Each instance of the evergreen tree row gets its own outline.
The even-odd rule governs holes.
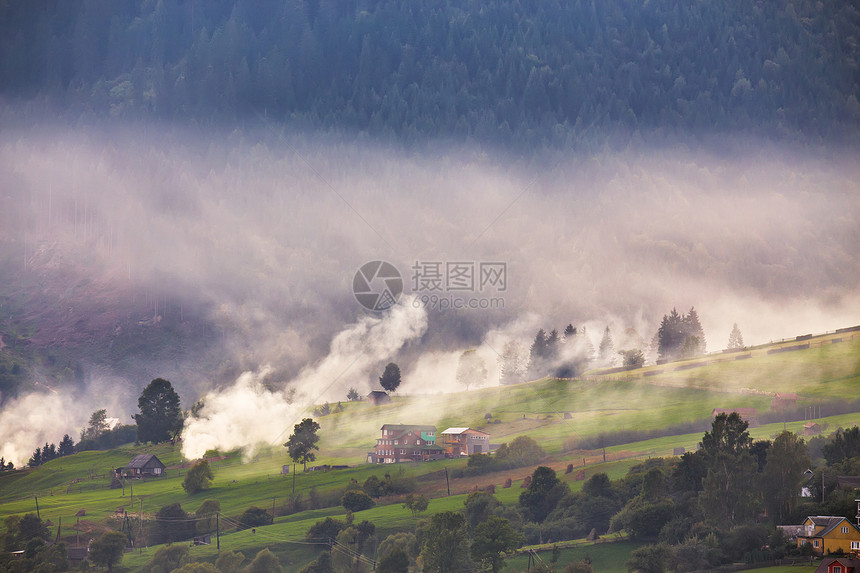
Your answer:
[[[74,440],[67,434],[65,434],[59,444],[59,447],[52,443],[50,444],[46,443],[43,447],[37,447],[28,462],[28,467],[36,467],[57,458],[66,456],[75,453],[75,449]]]
[[[674,307],[668,315],[664,315],[657,333],[659,360],[674,360],[680,358],[686,358],[702,354],[706,351],[706,345],[705,336],[696,311],[693,307],[686,315],[680,315]]]

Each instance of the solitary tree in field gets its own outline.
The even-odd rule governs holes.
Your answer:
[[[459,360],[456,376],[458,382],[466,386],[467,392],[470,385],[481,385],[487,380],[487,370],[484,362],[482,358],[478,356],[475,349],[464,351]]]
[[[507,555],[513,552],[525,542],[525,538],[513,528],[508,520],[497,516],[491,516],[485,521],[481,523],[474,529],[473,539],[470,550],[472,559],[481,563],[495,573],[499,571],[504,565],[504,560]]]
[[[66,433],[59,445],[58,450],[58,454],[60,457],[70,455],[75,453],[74,442],[71,437]]]
[[[757,468],[756,460],[751,452],[753,443],[748,431],[748,422],[742,419],[736,411],[729,414],[722,413],[716,416],[712,423],[712,430],[704,434],[701,444],[701,453],[704,458],[707,472],[702,484],[703,489],[699,497],[700,504],[705,511],[709,522],[721,524],[732,524],[738,521],[755,515],[759,501],[753,488],[749,484],[755,483]]]
[[[617,353],[622,356],[623,364],[624,368],[640,368],[644,365],[645,359],[643,352],[638,349],[634,349],[630,350],[622,350]]]
[[[514,340],[510,340],[504,346],[501,354],[498,359],[498,363],[500,371],[500,382],[503,384],[512,384],[525,381],[525,377],[528,366],[528,356],[525,350],[521,344]]]
[[[519,504],[527,518],[538,523],[543,522],[559,501],[569,490],[567,484],[558,479],[554,470],[545,466],[539,466],[532,474],[532,481],[528,488],[520,494]]]
[[[183,418],[179,396],[175,391],[169,381],[157,377],[143,391],[140,396],[138,402],[140,413],[133,416],[137,424],[138,438],[139,442],[147,442],[158,443],[173,439],[178,435],[183,426]]]
[[[775,438],[771,448],[767,455],[767,461],[762,477],[765,485],[763,489],[765,501],[769,516],[777,523],[783,523],[792,515],[798,499],[797,493],[800,489],[804,471],[811,465],[804,440],[792,432],[784,431]]]
[[[381,377],[379,377],[379,382],[384,389],[389,392],[394,392],[399,386],[401,382],[401,375],[400,370],[397,364],[392,362],[387,364]]]
[[[183,489],[190,495],[197,493],[205,489],[208,489],[214,476],[207,460],[204,459],[197,462],[187,472],[182,485]]]
[[[732,350],[738,350],[744,348],[744,343],[741,331],[739,329],[737,323],[733,323],[733,328],[730,334],[728,342],[727,349]]]
[[[94,440],[108,430],[107,418],[105,409],[95,410],[91,415],[87,428],[81,430],[81,440]]]
[[[424,544],[420,554],[424,564],[424,571],[443,573],[451,573],[468,569],[470,564],[469,555],[468,534],[465,519],[461,513],[452,511],[438,513],[432,516],[424,537]]]
[[[294,426],[294,431],[284,445],[288,450],[290,458],[296,463],[301,463],[306,471],[306,463],[316,460],[315,454],[312,450],[320,450],[316,443],[320,440],[317,434],[321,426],[311,418],[306,418]]]
[[[93,542],[90,548],[88,557],[94,564],[107,567],[108,571],[112,571],[113,566],[117,564],[121,561],[127,541],[126,535],[117,531],[108,531]]]
[[[414,517],[418,514],[421,513],[427,509],[429,505],[427,498],[423,495],[416,496],[413,494],[408,494],[405,499],[403,506],[404,509],[409,509]]]
[[[219,513],[221,508],[219,499],[207,499],[201,505],[195,513],[195,517],[197,520],[197,528],[200,533],[208,533],[214,530],[217,526],[216,519],[216,514]]]
[[[615,362],[614,352],[614,345],[608,324],[605,328],[604,333],[599,346],[599,360],[606,366],[613,366]]]
[[[409,567],[410,561],[409,556],[403,550],[398,547],[396,547],[378,560],[377,571],[379,573],[396,573],[407,572]]]

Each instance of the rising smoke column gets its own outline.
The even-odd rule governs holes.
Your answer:
[[[199,458],[209,449],[229,450],[242,448],[246,456],[251,456],[260,445],[284,442],[294,424],[307,414],[307,409],[314,404],[344,396],[351,380],[368,377],[371,368],[380,362],[392,359],[403,345],[422,336],[427,329],[427,314],[423,307],[414,305],[412,297],[404,297],[401,302],[383,316],[366,316],[334,337],[328,354],[321,360],[304,368],[297,377],[279,390],[270,389],[263,383],[272,368],[265,367],[256,372],[245,372],[229,387],[212,391],[203,397],[204,406],[198,416],[187,421],[183,434],[182,454],[189,459]]]

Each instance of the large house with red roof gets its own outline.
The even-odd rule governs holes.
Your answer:
[[[368,453],[367,463],[389,463],[429,461],[443,458],[445,453],[443,448],[436,444],[436,427],[431,425],[417,425],[387,424],[381,427],[381,436],[377,441],[374,451]]]

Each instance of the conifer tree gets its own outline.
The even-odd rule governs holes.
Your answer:
[[[614,343],[613,342],[608,324],[605,328],[598,350],[600,362],[606,366],[610,366],[614,365],[615,359]]]
[[[728,342],[727,349],[732,350],[736,350],[744,348],[744,343],[742,334],[738,327],[737,323],[733,323],[733,328],[730,334]]]

